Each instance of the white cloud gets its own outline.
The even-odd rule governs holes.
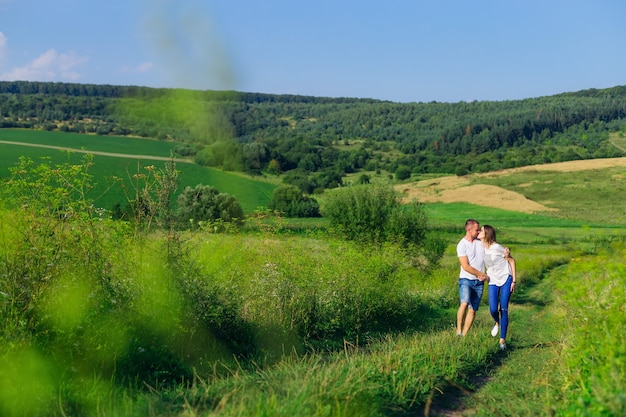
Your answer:
[[[26,65],[22,67],[15,68],[0,75],[0,80],[11,81],[21,80],[24,81],[69,81],[74,82],[79,80],[82,76],[75,69],[86,62],[89,58],[80,56],[72,52],[65,54],[58,54],[55,49],[50,49]]]

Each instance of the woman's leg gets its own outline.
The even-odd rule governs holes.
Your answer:
[[[508,310],[511,294],[512,276],[509,276],[506,282],[503,286],[499,288],[499,298],[501,318],[500,323],[500,335],[501,339],[506,339],[509,321]]]
[[[488,291],[489,305],[490,313],[495,322],[496,323],[500,323],[500,316],[498,308],[499,296],[500,291],[500,287],[493,285],[488,285]]]

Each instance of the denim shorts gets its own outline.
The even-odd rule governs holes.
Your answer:
[[[465,303],[469,304],[470,308],[475,311],[478,311],[481,302],[484,286],[484,281],[475,280],[464,278],[460,278],[459,282],[460,300],[461,304]]]

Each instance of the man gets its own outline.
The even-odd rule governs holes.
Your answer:
[[[457,253],[461,266],[459,278],[460,304],[457,314],[457,336],[465,336],[471,327],[480,304],[482,297],[484,286],[484,281],[489,278],[484,272],[484,249],[481,241],[477,239],[480,229],[479,222],[473,219],[468,219],[465,224],[465,228],[466,234],[457,245]]]

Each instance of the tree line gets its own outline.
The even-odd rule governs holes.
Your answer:
[[[194,157],[199,164],[255,174],[267,173],[282,174],[285,182],[299,187],[307,193],[340,185],[346,174],[360,171],[393,173],[398,178],[427,173],[463,174],[549,162],[621,156],[622,152],[608,143],[609,133],[626,131],[626,86],[603,89],[592,89],[522,100],[459,102],[399,103],[371,99],[337,98],[221,91],[202,91],[125,86],[16,81],[0,83],[0,127],[32,128],[107,135],[127,135],[181,141],[176,153]]]

